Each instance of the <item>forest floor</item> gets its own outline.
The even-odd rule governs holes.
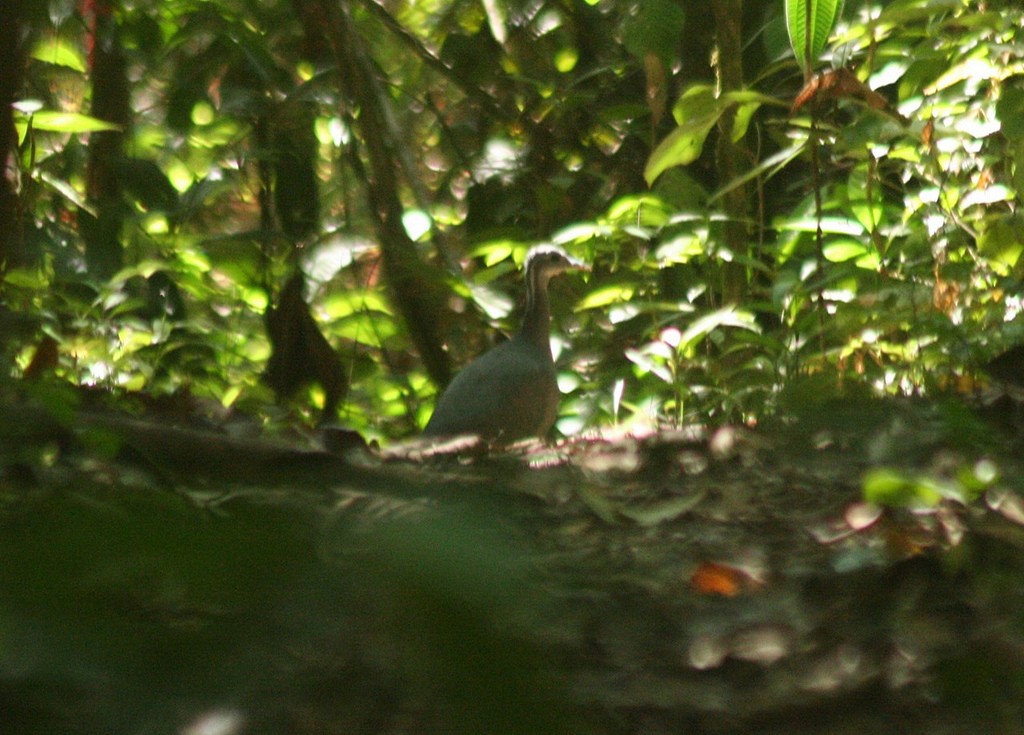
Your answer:
[[[271,441],[106,410],[63,412],[35,399],[6,397],[0,406],[0,733],[214,734],[667,734],[1024,733],[1024,490],[1019,437],[963,407],[937,403],[839,402],[760,428],[595,437],[477,457],[443,455],[425,445],[331,453],[304,442]]]

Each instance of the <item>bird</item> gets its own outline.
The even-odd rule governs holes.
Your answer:
[[[527,438],[545,438],[557,416],[560,395],[550,343],[550,312],[547,285],[554,276],[570,270],[588,270],[586,265],[555,245],[537,245],[529,251],[525,260],[526,304],[520,328],[509,340],[491,349],[462,369],[441,395],[423,432],[424,437],[433,438],[472,435],[493,445],[506,445]]]

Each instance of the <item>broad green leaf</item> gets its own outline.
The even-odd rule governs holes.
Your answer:
[[[46,171],[40,171],[40,179],[46,184],[57,192],[67,200],[91,215],[96,217],[96,211],[94,206],[86,200],[85,196],[79,192],[68,182],[53,175]]]
[[[887,468],[877,468],[866,473],[862,480],[862,489],[865,500],[878,505],[901,507],[933,507],[943,499],[943,493],[934,481],[925,478],[909,477],[895,470]]]
[[[723,101],[736,104],[737,106],[731,137],[734,142],[738,142],[745,136],[751,119],[756,111],[764,104],[786,109],[790,106],[780,99],[749,89],[741,89],[725,93],[720,97]]]
[[[735,143],[740,142],[746,134],[751,120],[754,114],[760,107],[760,103],[750,103],[740,105],[737,109],[734,117],[731,135],[731,140]]]
[[[41,111],[32,115],[32,127],[37,130],[42,130],[66,133],[82,133],[102,131],[112,131],[120,129],[118,125],[89,116],[77,113],[68,113],[52,111]]]
[[[975,55],[964,60],[960,63],[947,68],[933,83],[924,89],[925,94],[932,95],[947,89],[962,82],[968,82],[979,84],[994,78],[998,78],[1001,72],[1001,64],[996,60],[988,57],[986,49],[980,49]]]
[[[618,303],[630,300],[633,296],[635,289],[633,285],[619,284],[615,284],[599,288],[591,292],[580,301],[577,306],[577,310],[584,310],[604,307],[614,303]]]
[[[390,309],[387,301],[381,293],[367,289],[347,289],[343,291],[333,292],[321,300],[320,307],[330,320],[337,320],[354,314],[374,312],[390,316]]]
[[[331,337],[345,339],[374,347],[381,347],[398,333],[398,328],[393,318],[382,312],[365,310],[350,315],[331,323],[328,328]]]
[[[781,219],[774,223],[775,228],[781,231],[816,232],[820,228],[823,233],[849,235],[856,236],[865,234],[863,226],[853,219],[840,217],[824,217],[817,219],[810,217],[799,217],[790,219]]]
[[[483,283],[468,283],[473,300],[477,305],[491,319],[503,319],[513,311],[514,303],[508,295]]]
[[[879,19],[881,23],[894,26],[907,25],[940,17],[946,13],[955,11],[964,7],[963,0],[897,0],[885,7]],[[956,19],[958,23],[963,22],[964,15]]]
[[[984,256],[992,267],[1002,274],[1007,274],[1018,262],[1024,249],[1024,244],[1021,237],[1022,223],[1020,219],[1013,215],[1005,215],[985,223],[986,227],[979,235],[977,241],[979,253]]]
[[[690,261],[693,257],[698,257],[704,253],[704,240],[696,234],[690,234],[673,238],[661,244],[656,251],[656,257],[659,262],[685,263]]]
[[[55,36],[49,36],[44,40],[37,43],[31,51],[31,58],[53,65],[67,67],[75,71],[84,73],[86,69],[84,58],[78,48],[66,42],[66,40]]]
[[[513,256],[517,252],[525,252],[529,247],[529,243],[513,240],[501,239],[483,242],[471,250],[471,256],[475,258],[482,258],[486,267],[490,268]]]
[[[859,224],[863,227],[865,232],[875,232],[883,222],[884,212],[880,191],[884,184],[872,173],[863,166],[859,166],[852,171],[846,184],[847,210]]]
[[[666,357],[660,355],[656,356],[659,360],[652,356],[650,347],[659,343],[653,343],[653,345],[647,345],[644,350],[639,349],[629,348],[624,351],[624,356],[640,369],[644,373],[652,374],[656,376],[666,383],[671,384],[674,382],[674,377],[672,372],[665,363]]]
[[[571,225],[557,232],[552,236],[551,241],[555,244],[563,245],[569,243],[579,243],[599,237],[607,237],[611,235],[613,231],[611,227],[594,222],[585,222]]]
[[[713,87],[706,85],[697,85],[687,90],[673,108],[673,114],[679,124],[678,128],[667,136],[657,147],[650,157],[645,168],[644,175],[648,185],[652,185],[661,173],[674,166],[688,165],[701,155],[704,143],[710,131],[718,121],[727,102],[715,99]]]
[[[161,260],[155,259],[146,259],[122,269],[113,275],[110,280],[111,284],[121,285],[133,278],[137,277],[148,278],[157,272],[164,271],[167,267],[166,263]]]
[[[840,263],[853,260],[857,267],[873,270],[877,268],[880,262],[878,254],[870,243],[855,239],[842,238],[826,243],[823,248],[823,256],[831,262]]]
[[[673,116],[677,123],[682,126],[709,117],[716,119],[720,113],[718,100],[715,95],[715,91],[712,85],[706,84],[695,84],[686,89],[672,108]]]
[[[760,330],[753,313],[730,306],[713,311],[698,318],[684,331],[680,339],[679,346],[680,351],[689,349],[699,343],[712,332],[719,327],[736,327],[757,332]]]
[[[807,74],[814,62],[824,49],[832,29],[839,15],[842,4],[841,0],[786,0],[785,7],[786,23],[792,49],[797,60]]]
[[[8,269],[3,275],[2,284],[6,286],[35,290],[40,289],[45,289],[49,284],[49,280],[41,269],[34,267],[18,267]]]
[[[827,243],[823,248],[823,255],[829,261],[838,263],[847,261],[865,255],[866,251],[864,244],[855,240],[845,239]]]
[[[779,98],[764,94],[752,89],[738,89],[723,93],[721,99],[741,105],[745,104],[772,105],[784,109],[789,109],[789,104]]]
[[[659,197],[647,194],[625,196],[618,199],[609,206],[606,217],[610,220],[622,226],[630,226],[656,228],[664,227],[670,220],[670,209]],[[637,236],[647,239],[650,233],[642,232],[635,232]]]

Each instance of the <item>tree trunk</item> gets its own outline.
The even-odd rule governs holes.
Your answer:
[[[8,0],[0,27],[0,59],[5,60],[0,69],[0,276],[4,273],[11,262],[17,260],[24,239],[20,223],[17,188],[10,172],[14,158],[17,154],[17,135],[15,130],[12,105],[17,99],[23,84],[27,29],[25,14],[25,0]]]
[[[442,307],[436,279],[429,278],[427,268],[420,260],[414,244],[404,229],[398,179],[399,159],[398,142],[391,138],[387,102],[378,84],[367,53],[355,28],[346,3],[333,0],[293,0],[308,34],[326,33],[330,51],[338,68],[342,90],[352,107],[359,110],[355,122],[367,153],[369,168],[365,181],[370,212],[379,240],[385,276],[394,302],[433,382],[440,386],[447,385],[451,376],[450,361],[442,346],[439,324]]]
[[[119,130],[97,132],[90,136],[87,175],[87,196],[96,208],[96,218],[84,214],[81,220],[83,236],[86,242],[86,258],[90,274],[99,279],[107,279],[120,269],[123,259],[121,231],[124,215],[122,189],[117,167],[123,157],[123,141],[130,122],[130,94],[124,55],[121,46],[114,12],[115,0],[86,0],[82,8],[89,28],[90,62],[92,77],[92,116],[120,126]]]

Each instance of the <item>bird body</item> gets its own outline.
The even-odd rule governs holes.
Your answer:
[[[545,437],[557,417],[559,396],[555,367],[550,348],[550,316],[547,289],[550,278],[569,269],[584,269],[584,265],[555,246],[537,246],[528,253],[525,265],[527,296],[522,326],[512,338],[489,351],[465,367],[454,379],[438,400],[433,414],[424,431],[425,436],[476,435],[487,442],[508,443],[530,437]]]

